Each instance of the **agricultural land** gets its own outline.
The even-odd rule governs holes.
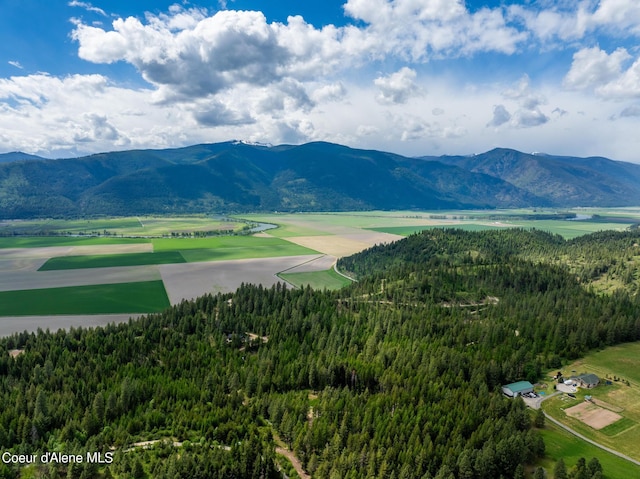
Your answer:
[[[374,245],[393,242],[413,233],[432,228],[457,228],[470,231],[493,230],[516,227],[543,229],[570,238],[601,230],[625,230],[640,221],[640,209],[624,208],[616,210],[572,210],[567,212],[518,210],[419,212],[414,211],[293,214],[255,214],[232,218],[199,216],[102,218],[75,220],[8,220],[0,222],[0,290],[3,306],[0,310],[0,334],[83,324],[94,325],[157,311],[169,305],[207,293],[232,292],[243,283],[259,283],[267,286],[283,281],[294,287],[310,286],[319,289],[338,289],[352,281],[333,268],[338,258],[354,254]],[[93,296],[94,301],[83,301],[78,298]]]

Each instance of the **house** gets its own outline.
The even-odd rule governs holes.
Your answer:
[[[502,390],[504,394],[510,397],[516,397],[524,395],[533,392],[534,386],[530,382],[526,381],[521,381],[509,384],[502,387]]]
[[[588,388],[588,389],[596,387],[600,381],[598,377],[594,374],[583,374],[576,377],[575,379],[578,385],[582,388]]]

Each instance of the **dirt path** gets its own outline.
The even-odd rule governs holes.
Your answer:
[[[300,461],[291,450],[289,450],[274,430],[272,430],[273,438],[277,445],[275,452],[285,457],[293,466],[297,473],[301,479],[311,479],[311,476],[305,472]]]

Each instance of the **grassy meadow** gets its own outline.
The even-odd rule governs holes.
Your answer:
[[[605,478],[616,479],[640,477],[640,467],[624,459],[618,457],[582,440],[553,424],[547,421],[545,427],[540,431],[545,444],[545,458],[537,463],[546,469],[547,477],[551,477],[556,462],[560,459],[564,461],[568,471],[576,464],[579,458],[583,457],[588,462],[592,457],[597,457],[603,468]]]
[[[313,272],[289,273],[280,273],[278,276],[289,283],[297,287],[304,287],[309,286],[314,289],[323,290],[323,289],[332,290],[339,289],[352,283],[350,280],[339,274],[333,269],[328,270]]]

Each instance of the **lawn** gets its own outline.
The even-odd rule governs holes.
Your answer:
[[[150,281],[145,282],[110,284],[15,291],[0,292],[0,316],[54,315],[71,314],[143,313],[160,312],[169,306],[169,301],[162,281]]]
[[[156,253],[136,253],[93,255],[63,256],[55,257],[51,258],[40,267],[38,271],[46,271],[80,269],[134,266],[152,265],[182,263],[186,262],[185,258],[177,251],[164,251]]]
[[[632,463],[607,452],[582,440],[547,421],[547,425],[541,432],[545,445],[545,457],[540,463],[547,471],[547,477],[552,477],[552,472],[555,464],[561,457],[569,470],[575,465],[580,457],[584,457],[588,463],[591,458],[597,457],[603,468],[605,478],[616,479],[640,477],[640,467]]]
[[[350,280],[339,274],[333,269],[314,272],[290,273],[282,273],[278,275],[282,279],[298,287],[310,286],[314,289],[320,290],[325,289],[332,290],[339,289],[352,283]]]

